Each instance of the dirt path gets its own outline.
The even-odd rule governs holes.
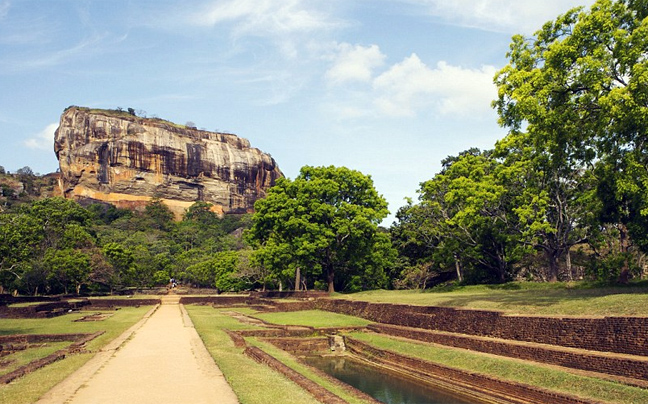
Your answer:
[[[204,346],[177,297],[172,295],[163,299],[162,305],[98,354],[84,366],[41,398],[37,404],[73,404],[136,403],[140,404],[191,403],[237,404],[238,400]]]

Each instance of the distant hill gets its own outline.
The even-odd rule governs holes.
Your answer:
[[[29,167],[24,167],[18,170],[14,173],[7,172],[4,168],[0,166],[0,212],[11,206],[33,201],[37,199],[61,195],[59,184],[60,173],[53,173],[42,175],[34,173]]]

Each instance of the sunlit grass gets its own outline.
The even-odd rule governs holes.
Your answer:
[[[304,310],[306,311],[288,312],[279,312],[254,314],[254,316],[270,323],[284,325],[295,325],[326,328],[331,327],[350,327],[365,326],[372,322],[361,318],[319,310]]]
[[[364,292],[353,294],[336,294],[335,298],[373,302],[452,307],[503,311],[512,314],[535,315],[619,316],[648,316],[648,288],[643,284],[624,287],[603,287],[582,283],[557,283],[553,284],[524,282],[517,282],[500,285],[480,285],[424,290],[381,290]]]
[[[0,359],[3,361],[10,361],[10,364],[0,369],[0,375],[5,375],[17,369],[22,366],[26,365],[35,360],[41,359],[45,357],[69,346],[71,342],[54,342],[38,344],[36,346],[26,349],[17,351]]]
[[[186,305],[187,310],[197,330],[210,353],[232,387],[242,404],[314,404],[319,403],[311,395],[294,383],[265,365],[259,364],[243,354],[243,348],[235,348],[230,338],[223,329],[253,329],[258,327],[241,323],[236,320],[209,306],[202,306]]]

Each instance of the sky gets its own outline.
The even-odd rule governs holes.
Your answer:
[[[193,122],[199,128],[233,133],[250,140],[252,146],[272,155],[287,178],[296,178],[302,166],[345,166],[371,176],[377,191],[387,199],[391,214],[382,224],[389,225],[407,197],[416,199],[421,182],[431,179],[439,171],[441,159],[473,147],[489,150],[507,131],[499,126],[490,102],[496,98],[495,73],[507,64],[506,54],[514,34],[530,36],[544,24],[573,7],[592,5],[594,0],[133,0],[0,0],[0,165],[11,172],[28,165],[35,173],[55,172],[59,165],[53,150],[53,136],[63,110],[70,105],[98,108],[130,108],[178,123]]]

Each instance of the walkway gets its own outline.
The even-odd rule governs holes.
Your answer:
[[[172,295],[163,298],[162,305],[104,349],[85,365],[41,398],[37,404],[84,404],[131,403],[146,404],[183,403],[238,404],[238,400],[204,346],[179,300],[178,296]]]

